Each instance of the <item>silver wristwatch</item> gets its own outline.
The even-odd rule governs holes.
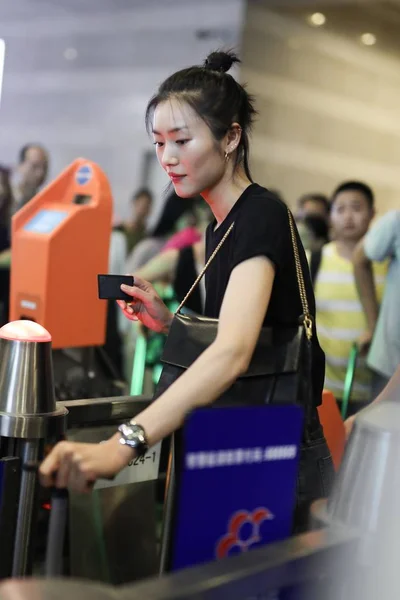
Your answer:
[[[138,424],[133,420],[131,420],[119,426],[118,429],[121,435],[119,442],[123,445],[126,445],[135,450],[138,456],[142,456],[147,453],[148,448],[148,444],[146,435],[144,429]]]

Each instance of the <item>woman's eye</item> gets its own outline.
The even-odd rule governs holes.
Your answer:
[[[154,145],[159,148],[163,146],[165,144],[162,142],[156,141],[152,143],[154,144]]]
[[[182,145],[186,144],[189,140],[185,139],[181,140],[176,140],[176,143]]]

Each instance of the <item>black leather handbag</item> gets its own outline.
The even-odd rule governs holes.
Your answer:
[[[315,407],[312,391],[311,366],[311,342],[313,333],[312,318],[309,310],[292,213],[288,210],[289,223],[295,261],[297,278],[303,313],[299,318],[298,326],[288,327],[268,327],[262,328],[250,365],[246,373],[240,376],[229,389],[222,394],[212,405],[219,406],[272,403],[277,404],[297,404],[305,409],[305,426]],[[234,222],[224,236],[175,313],[165,345],[161,360],[164,366],[155,394],[155,398],[159,397],[200,355],[216,338],[219,320],[200,316],[189,316],[180,312],[186,301],[203,276],[219,250],[234,227]]]

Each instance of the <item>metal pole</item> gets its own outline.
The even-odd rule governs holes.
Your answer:
[[[48,532],[48,536],[46,554],[45,569],[46,577],[50,577],[61,576],[63,572],[63,553],[67,519],[68,503],[68,491],[65,489],[54,489],[51,501],[51,511]]]
[[[163,519],[163,526],[161,546],[159,576],[164,574],[168,571],[171,557],[171,539],[173,523],[173,515],[175,495],[175,470],[176,466],[175,457],[175,434],[172,434],[171,438],[169,460],[168,466]]]
[[[8,457],[0,459],[0,579],[11,577],[12,573],[13,549],[14,549],[15,533],[20,485],[20,459],[15,457]]]
[[[28,440],[22,442],[22,451],[21,455],[22,463],[22,469],[20,493],[13,560],[13,568],[12,573],[13,577],[19,577],[29,575],[31,570],[32,530],[34,519],[37,484],[37,465],[40,455],[40,440]]]

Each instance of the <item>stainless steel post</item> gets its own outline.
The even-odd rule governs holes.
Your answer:
[[[342,527],[347,531],[354,531],[359,538],[358,548],[347,565],[347,571],[342,573],[342,578],[348,581],[353,578],[354,592],[346,596],[358,600],[374,600],[378,598],[398,598],[400,594],[400,572],[398,567],[400,552],[400,520],[398,514],[400,502],[400,389],[392,391],[391,397],[383,402],[371,405],[357,417],[346,451],[331,498],[325,507],[322,503],[319,508],[319,519],[321,523],[329,526]]]
[[[22,451],[22,469],[20,493],[15,540],[13,562],[13,569],[12,573],[13,577],[19,577],[26,574],[30,571],[31,555],[31,545],[32,531],[36,509],[37,477],[37,470],[35,466],[40,458],[40,440],[35,440],[31,441],[24,441]]]
[[[167,476],[163,520],[163,527],[161,544],[160,559],[159,576],[167,573],[170,567],[169,563],[171,558],[171,541],[173,522],[173,513],[174,509],[176,477],[175,472],[176,467],[175,444],[175,433],[171,437]]]
[[[45,329],[36,323],[28,321],[20,321],[7,324],[0,329],[0,435],[10,440],[9,446],[22,461],[22,470],[15,544],[13,559],[13,576],[23,576],[29,574],[32,542],[32,534],[35,518],[35,500],[37,484],[36,464],[43,458],[44,441],[59,438],[65,431],[67,409],[62,406],[57,406],[55,401],[51,347],[51,337]]]
[[[47,577],[51,577],[62,576],[63,568],[63,553],[67,519],[68,505],[68,489],[54,489],[51,502],[52,507],[49,525],[47,547],[46,551],[45,572]]]

